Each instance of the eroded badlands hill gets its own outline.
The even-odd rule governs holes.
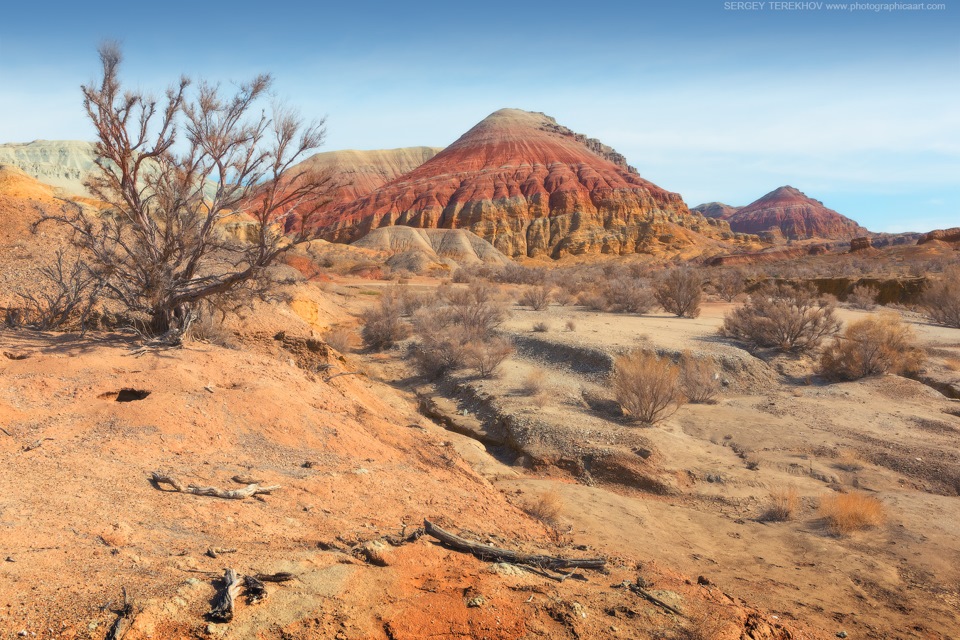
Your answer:
[[[320,221],[326,240],[351,242],[382,226],[401,225],[424,228],[463,228],[472,231],[509,256],[552,257],[590,253],[620,254],[697,245],[707,248],[720,239],[734,239],[726,224],[691,213],[679,195],[665,190],[640,177],[620,155],[602,143],[573,132],[543,114],[505,108],[490,115],[440,153],[416,169],[351,203],[332,211]]]

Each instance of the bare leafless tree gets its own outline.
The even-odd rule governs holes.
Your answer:
[[[306,152],[321,145],[325,135],[324,120],[306,123],[295,111],[276,103],[269,112],[259,106],[267,97],[273,79],[264,74],[238,86],[233,95],[224,95],[219,85],[200,81],[193,90],[186,76],[168,90],[162,103],[140,91],[124,90],[118,75],[122,56],[117,45],[105,44],[99,50],[102,67],[101,81],[82,87],[86,112],[97,132],[95,173],[86,185],[95,197],[109,206],[104,212],[78,206],[43,218],[68,225],[87,265],[102,281],[104,295],[120,302],[129,311],[145,316],[145,327],[164,342],[177,343],[189,328],[203,303],[264,281],[268,267],[292,247],[313,239],[312,219],[328,200],[330,177],[290,169]],[[232,217],[248,221],[253,228],[241,238],[224,233],[221,222]]]
[[[88,269],[80,259],[68,260],[62,250],[57,250],[53,263],[39,268],[36,273],[37,279],[29,291],[18,291],[17,295],[24,301],[23,317],[24,323],[41,330],[59,329],[68,323],[74,323],[82,330],[86,330],[86,321],[92,308],[96,303],[100,286],[100,279]]]

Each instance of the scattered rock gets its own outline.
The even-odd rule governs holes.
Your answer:
[[[468,608],[476,608],[481,607],[486,604],[486,599],[482,596],[476,596],[468,600],[466,604]]]

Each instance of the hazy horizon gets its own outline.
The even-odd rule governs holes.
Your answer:
[[[0,114],[0,142],[93,138],[81,106],[79,85],[94,78],[98,70],[96,47],[104,39],[119,39],[126,57],[122,75],[127,84],[159,93],[182,73],[230,83],[268,70],[276,77],[276,93],[307,116],[327,116],[329,136],[321,151],[448,145],[491,112],[506,106],[545,112],[562,124],[617,148],[647,179],[682,196],[690,206],[713,200],[742,206],[787,183],[874,231],[919,231],[960,225],[960,117],[955,107],[960,97],[960,29],[954,2],[923,10],[830,9],[828,3],[798,3],[806,9],[789,8],[787,3],[679,2],[671,4],[595,2],[588,9],[565,3],[525,6],[496,2],[474,7],[353,3],[349,7],[285,6],[264,17],[265,7],[245,2],[197,7],[168,2],[163,13],[110,1],[91,8],[54,4],[10,7],[0,30]]]

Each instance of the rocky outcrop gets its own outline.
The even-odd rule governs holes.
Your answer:
[[[592,253],[621,254],[654,251],[737,241],[727,224],[689,211],[679,195],[664,190],[640,177],[614,150],[557,124],[553,119],[542,114],[505,108],[492,114],[444,150],[413,171],[352,202],[327,213],[319,222],[324,239],[350,243],[378,228],[400,225],[422,228],[469,229],[508,256],[551,257]]]
[[[871,239],[868,237],[858,237],[851,240],[850,249],[850,253],[866,250],[872,248]]]
[[[66,194],[85,197],[90,196],[83,184],[89,172],[94,168],[94,146],[93,142],[77,141],[56,141],[38,140],[27,143],[16,143],[0,144],[0,163],[12,165],[41,182],[62,189]]]
[[[295,172],[304,171],[328,173],[333,181],[332,206],[348,203],[373,191],[394,179],[415,169],[436,155],[442,148],[420,146],[383,150],[345,150],[317,153],[291,169]]]
[[[742,207],[733,206],[718,202],[702,203],[690,209],[691,211],[700,213],[706,217],[727,220],[739,211]]]
[[[403,270],[418,274],[440,269],[455,269],[461,266],[480,263],[502,265],[511,261],[487,241],[466,230],[460,229],[418,229],[400,226],[377,229],[356,242],[352,246],[385,253],[388,257],[387,264],[394,270]]]
[[[956,227],[946,229],[934,230],[920,236],[917,241],[918,246],[934,241],[938,241],[952,244],[955,243],[960,243],[960,227]]]
[[[726,218],[732,230],[736,232],[758,234],[772,230],[781,232],[787,240],[818,238],[836,240],[850,240],[855,237],[868,235],[869,231],[854,221],[824,206],[822,202],[810,198],[798,190],[790,186],[782,186]]]

